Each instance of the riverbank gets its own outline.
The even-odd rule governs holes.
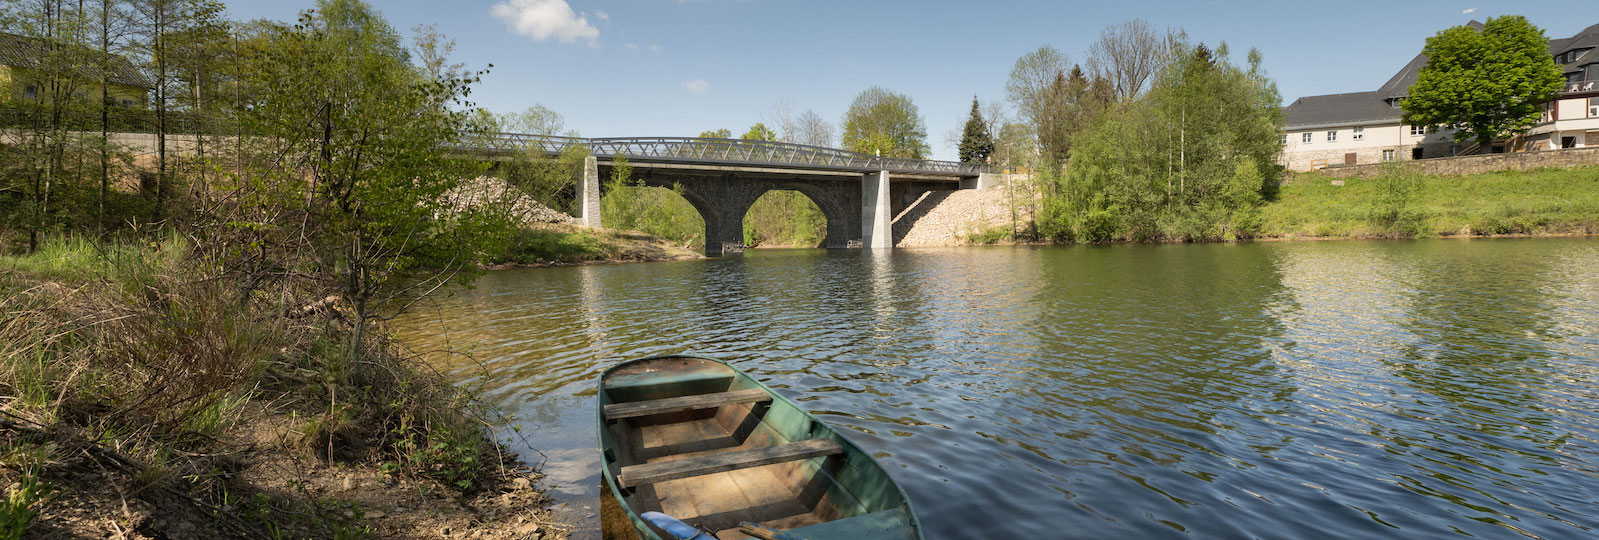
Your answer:
[[[1229,239],[1267,241],[1389,238],[1578,236],[1599,234],[1599,167],[1493,172],[1462,176],[1426,175],[1396,167],[1368,178],[1328,176],[1316,173],[1296,173],[1281,185],[1275,199],[1261,204],[1259,229],[1246,238],[1222,235]],[[987,198],[970,194],[960,201],[934,200],[914,224],[913,234],[904,235],[897,247],[981,245],[1032,245],[1057,243],[1042,239],[1012,238],[1009,225],[990,223],[972,226],[974,216],[1002,216],[1010,211],[1010,204],[996,192]],[[1024,221],[1021,231],[1029,230]]]
[[[547,223],[528,226],[519,229],[509,250],[490,261],[489,268],[494,269],[529,267],[562,266],[603,263],[649,262],[703,258],[701,253],[659,237],[636,231],[591,228],[579,225],[562,223]]]
[[[181,237],[134,247],[69,238],[53,238],[32,255],[0,257],[0,393],[0,481],[9,486],[7,501],[0,503],[0,532],[43,538],[539,538],[563,538],[567,530],[553,519],[537,483],[541,476],[496,443],[492,412],[380,332],[368,332],[353,349],[348,312],[337,298],[313,298],[292,283],[237,283],[193,254]]]
[[[1282,239],[1434,237],[1467,236],[1567,236],[1599,233],[1599,166],[1568,169],[1543,169],[1527,171],[1504,171],[1463,176],[1420,175],[1397,168],[1371,178],[1334,178],[1312,173],[1295,175],[1282,185],[1277,199],[1262,206],[1262,237]]]

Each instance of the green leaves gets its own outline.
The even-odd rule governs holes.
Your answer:
[[[1473,139],[1484,144],[1529,129],[1538,122],[1543,104],[1554,98],[1564,80],[1549,54],[1545,33],[1521,16],[1503,16],[1490,19],[1480,31],[1468,26],[1449,27],[1428,39],[1423,53],[1429,58],[1403,102],[1405,123],[1412,125],[1441,125],[1458,127],[1457,140]]]
[[[845,114],[842,138],[843,149],[888,157],[921,159],[926,157],[930,151],[926,141],[926,127],[917,107],[908,96],[894,92],[882,87],[874,86],[858,94]]]

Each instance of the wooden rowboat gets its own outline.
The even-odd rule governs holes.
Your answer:
[[[807,540],[920,540],[920,526],[901,487],[867,453],[791,401],[723,361],[691,357],[657,357],[621,363],[600,375],[598,398],[600,446],[603,462],[603,482],[625,511],[642,540],[671,540],[679,538],[658,527],[658,512],[685,522],[723,540],[756,537],[797,538]],[[745,522],[765,526],[768,532],[739,527]]]

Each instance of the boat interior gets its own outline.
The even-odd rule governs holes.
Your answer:
[[[739,530],[740,522],[754,522],[780,531],[812,527],[806,538],[830,538],[827,524],[902,506],[903,496],[873,461],[847,445],[829,428],[784,400],[774,398],[758,384],[720,362],[674,357],[624,365],[610,371],[602,382],[602,442],[605,460],[623,500],[635,515],[648,511],[661,512],[709,532],[722,540],[749,538]]]

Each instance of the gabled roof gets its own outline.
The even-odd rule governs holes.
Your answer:
[[[0,65],[24,68],[37,68],[45,56],[49,53],[48,42],[42,39],[7,33],[0,33]],[[107,80],[113,83],[147,89],[153,88],[153,84],[125,57],[113,54],[107,54],[79,47],[83,52],[106,59],[109,70]],[[99,66],[91,66],[88,75],[98,78],[94,71]]]
[[[1379,92],[1359,92],[1354,93],[1301,97],[1286,109],[1286,125],[1288,129],[1300,129],[1348,124],[1367,124],[1385,121],[1399,122],[1400,110],[1390,107],[1383,99]]]

